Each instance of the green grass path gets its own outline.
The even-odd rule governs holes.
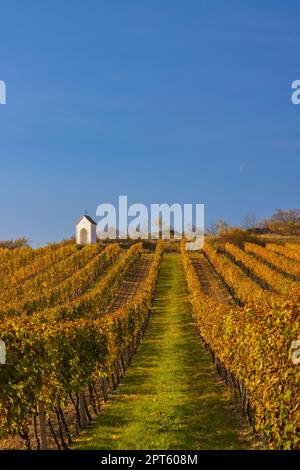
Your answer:
[[[198,336],[191,316],[187,290],[180,256],[176,254],[166,254],[162,263],[155,298],[154,308],[146,335],[135,356],[121,384],[113,394],[109,403],[103,409],[98,421],[95,425],[80,437],[74,447],[78,449],[135,449],[157,450],[166,449],[249,449],[249,442],[239,415],[230,408],[228,390],[216,376],[209,357]]]

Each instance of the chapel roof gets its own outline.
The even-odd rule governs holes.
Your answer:
[[[86,215],[82,215],[78,221],[76,223],[77,226],[83,218],[86,218],[91,224],[96,225],[97,225],[96,223],[89,215],[85,214]]]

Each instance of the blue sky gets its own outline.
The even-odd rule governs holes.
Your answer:
[[[274,209],[299,207],[300,133],[300,107],[291,104],[291,82],[300,78],[298,50],[300,35],[300,5],[298,1],[260,0],[177,1],[113,0],[71,0],[12,0],[1,3],[0,52],[0,78],[7,84],[7,104],[0,107],[0,240],[26,235],[36,244],[56,240],[72,235],[74,221],[86,209],[94,217],[97,205],[103,202],[116,202],[119,194],[128,194],[129,203],[182,202],[205,203],[207,224],[222,218],[233,224],[239,224],[246,213],[254,213],[259,219],[269,215]]]

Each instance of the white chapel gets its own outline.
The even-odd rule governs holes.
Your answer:
[[[79,219],[75,225],[75,233],[76,243],[80,245],[89,245],[97,242],[96,229],[96,223],[91,217],[86,214]]]

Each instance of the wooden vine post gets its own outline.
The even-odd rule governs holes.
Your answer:
[[[47,444],[46,425],[46,417],[44,408],[44,404],[41,400],[39,403],[39,422],[40,426],[41,444],[41,450],[47,450]]]
[[[79,401],[80,419],[81,427],[84,428],[87,424],[86,408],[85,399],[83,392],[79,393]]]

